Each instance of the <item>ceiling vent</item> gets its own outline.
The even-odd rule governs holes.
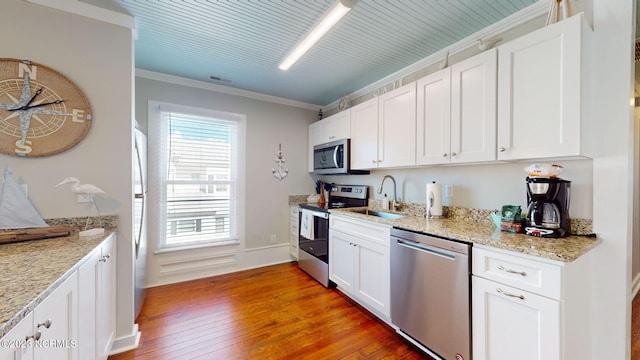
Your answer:
[[[228,79],[218,76],[214,75],[210,75],[209,78],[214,81],[217,82],[228,84],[231,84],[232,82],[232,80]],[[637,55],[636,56],[637,58]]]

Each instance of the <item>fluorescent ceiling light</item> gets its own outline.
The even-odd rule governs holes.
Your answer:
[[[289,54],[285,59],[278,67],[282,70],[287,70],[297,61],[320,39],[345,15],[350,11],[357,1],[358,0],[338,0],[337,2],[308,34]]]

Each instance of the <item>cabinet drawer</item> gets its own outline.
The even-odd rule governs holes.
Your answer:
[[[298,207],[298,205],[290,205],[290,215],[293,220],[294,216],[297,220],[299,210]]]
[[[472,254],[472,273],[477,276],[511,286],[537,294],[549,297],[555,299],[561,300],[562,270],[560,266],[537,261],[514,255],[491,251],[475,247],[473,247]]]
[[[362,240],[368,241],[374,244],[377,244],[389,247],[390,241],[390,228],[389,226],[352,218],[333,215],[330,215],[329,219],[330,221],[330,231],[335,229],[343,232],[347,234],[355,236]]]

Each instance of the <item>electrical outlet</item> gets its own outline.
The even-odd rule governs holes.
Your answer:
[[[91,195],[89,194],[77,194],[77,202],[80,203],[90,203],[91,201]]]
[[[453,197],[454,193],[453,189],[453,185],[447,184],[449,185],[444,185],[444,197],[448,197],[449,198]]]
[[[276,244],[277,242],[277,237],[275,233],[273,233],[272,235],[271,233],[270,239],[270,243],[272,244]]]

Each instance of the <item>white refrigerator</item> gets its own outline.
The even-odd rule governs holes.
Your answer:
[[[145,276],[147,249],[147,136],[137,128],[135,129],[134,180],[134,217],[133,221],[134,225],[135,253],[135,289],[134,293],[135,301],[135,317],[137,318],[140,312],[145,296]]]

